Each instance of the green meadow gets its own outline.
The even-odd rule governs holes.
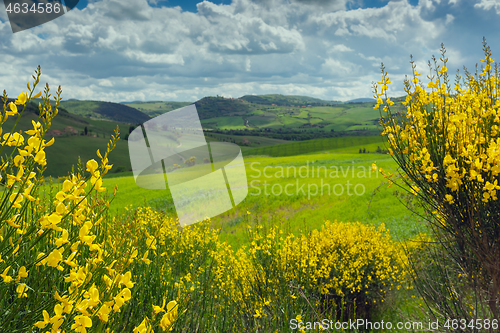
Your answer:
[[[244,233],[248,212],[255,219],[265,224],[279,224],[297,233],[319,228],[326,220],[349,221],[358,221],[378,226],[383,222],[396,239],[403,240],[413,237],[422,230],[419,217],[410,213],[397,194],[405,192],[395,186],[389,187],[381,173],[372,170],[372,163],[376,162],[377,167],[395,173],[396,165],[389,155],[372,153],[362,154],[357,153],[362,146],[357,145],[313,153],[281,157],[259,156],[245,156],[246,175],[249,186],[247,198],[234,208],[212,219],[213,226],[221,228],[221,237],[235,247],[244,245]],[[118,191],[109,208],[113,214],[119,214],[142,205],[147,205],[166,212],[175,216],[175,208],[170,191],[144,189],[137,186],[130,172],[122,176],[114,175],[105,179],[104,183],[111,191],[116,184]],[[373,151],[382,142],[363,145]],[[288,144],[269,146],[280,147]]]

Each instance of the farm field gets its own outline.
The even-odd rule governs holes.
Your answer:
[[[358,146],[369,147],[378,146],[383,146],[383,141],[381,136],[367,136],[365,137],[344,137],[334,138],[316,139],[303,141],[299,141],[285,144],[275,145],[245,150],[245,155],[266,155],[275,157],[280,156],[290,156],[310,153],[313,152],[324,151],[326,152],[333,149],[348,149],[353,153]],[[372,151],[376,150],[376,147]]]
[[[203,126],[208,129],[228,130],[243,129],[247,128],[251,130],[268,128],[273,129],[286,128],[311,130],[327,132],[333,130],[338,132],[356,130],[377,131],[378,121],[377,115],[373,112],[372,103],[365,103],[363,104],[342,104],[338,106],[317,106],[313,107],[281,106],[269,107],[261,104],[259,110],[241,114],[228,116],[220,116],[207,113],[202,121]]]

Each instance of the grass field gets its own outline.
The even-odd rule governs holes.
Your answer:
[[[270,138],[263,136],[246,136],[228,135],[216,133],[206,133],[205,138],[209,141],[215,139],[214,141],[229,141],[234,140],[237,144],[241,145],[244,138],[248,140],[250,143],[249,145],[241,148],[248,148],[247,150],[252,148],[259,147],[265,147],[269,146],[282,144],[289,143],[290,141],[278,139]]]
[[[395,165],[389,155],[356,153],[361,146],[352,146],[315,154],[305,154],[296,156],[276,157],[246,156],[245,160],[249,192],[245,200],[235,208],[212,219],[214,225],[222,228],[222,237],[234,246],[240,246],[244,237],[245,218],[249,213],[263,223],[288,224],[293,231],[318,228],[325,220],[356,221],[377,225],[385,223],[396,239],[404,240],[414,236],[421,230],[417,217],[410,214],[407,209],[394,194],[396,189],[381,185],[385,179],[377,172],[371,172],[371,164],[376,161],[379,167],[394,171]],[[126,206],[148,205],[175,215],[175,208],[169,191],[143,189],[136,186],[133,177],[129,173],[121,177],[108,177],[104,183],[111,189],[117,184],[118,192],[110,207],[112,213],[123,213]],[[379,191],[373,196],[372,192],[380,186]]]
[[[342,137],[334,138],[316,139],[304,141],[300,141],[283,144],[251,149],[245,151],[245,156],[256,155],[266,155],[275,157],[282,156],[289,156],[312,153],[313,152],[326,151],[336,149],[348,148],[351,153],[357,151],[352,147],[364,146],[375,146],[375,150],[377,145],[383,147],[382,137],[378,136],[372,136],[370,137]]]

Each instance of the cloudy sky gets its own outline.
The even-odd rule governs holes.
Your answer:
[[[108,101],[195,101],[205,96],[239,97],[248,94],[268,94],[275,93],[311,96],[328,100],[345,100],[372,96],[371,83],[380,79],[380,63],[384,62],[392,82],[390,94],[394,96],[404,95],[402,82],[406,74],[411,74],[410,53],[423,73],[427,73],[427,61],[434,55],[438,56],[441,43],[445,43],[451,74],[465,66],[472,71],[483,55],[481,38],[485,37],[495,57],[500,57],[500,0],[215,0],[211,1],[109,0],[80,1],[77,8],[52,21],[24,31],[12,33],[5,7],[0,3],[0,87],[13,96],[22,91],[37,65],[42,65],[42,83],[48,82],[52,87],[62,86],[64,99],[82,99]]]

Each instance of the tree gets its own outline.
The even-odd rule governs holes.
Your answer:
[[[87,135],[88,133],[88,129],[86,125],[84,128],[84,135]]]

